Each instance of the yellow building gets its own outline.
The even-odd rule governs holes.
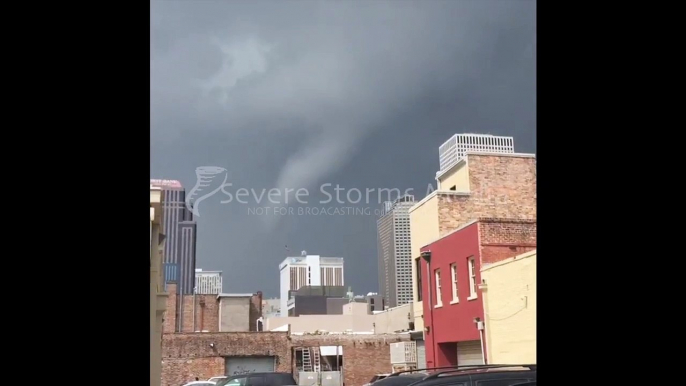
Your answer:
[[[163,320],[168,294],[164,292],[164,285],[162,273],[162,252],[164,236],[161,232],[163,220],[162,197],[162,189],[150,186],[150,286],[149,291],[150,315],[150,386],[160,386],[161,380],[161,343]]]
[[[536,250],[483,267],[481,271],[483,299],[484,303],[486,342],[488,359],[488,363],[509,364],[536,364]]]

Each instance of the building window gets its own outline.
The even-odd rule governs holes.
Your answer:
[[[421,259],[416,259],[416,266],[417,294],[417,301],[422,301],[422,276],[421,263]]]
[[[458,303],[459,301],[458,284],[457,265],[455,264],[451,264],[451,268],[452,294],[452,299],[451,303]]]
[[[442,306],[441,284],[440,269],[436,269],[435,272],[436,293],[436,307],[438,307]]]
[[[477,294],[476,290],[477,286],[476,277],[475,260],[474,257],[470,257],[468,261],[469,272],[470,278],[470,293],[469,300],[475,299],[477,298]]]

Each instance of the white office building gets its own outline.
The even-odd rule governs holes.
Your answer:
[[[199,268],[195,270],[195,285],[197,294],[218,294],[222,293],[222,271],[204,271]]]
[[[344,259],[339,257],[322,257],[318,255],[307,255],[306,251],[302,251],[301,256],[293,257],[288,257],[279,265],[280,277],[280,311],[281,315],[288,315],[289,305],[289,291],[296,291],[305,286],[344,286]],[[290,308],[293,308],[293,302],[290,302]]]

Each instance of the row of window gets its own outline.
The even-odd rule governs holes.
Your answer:
[[[467,300],[472,300],[477,298],[477,282],[475,262],[475,257],[471,257],[466,260],[469,276],[469,295]],[[451,286],[451,291],[452,297],[450,304],[458,303],[460,299],[458,284],[458,270],[457,263],[450,264]],[[435,306],[439,307],[443,305],[442,292],[441,268],[434,270],[435,284]],[[417,280],[418,288],[418,301],[422,301],[422,297],[421,290],[422,286],[421,263],[421,258],[416,261]]]

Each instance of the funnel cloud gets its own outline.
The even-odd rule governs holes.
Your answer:
[[[381,188],[422,191],[433,181],[438,165],[438,146],[457,131],[514,136],[517,152],[535,152],[536,58],[535,1],[461,0],[323,1],[155,1],[151,3],[151,169],[152,177],[180,179],[186,187],[196,183],[195,169],[206,164],[227,169],[235,186],[260,189],[304,188],[316,192],[320,183],[340,184],[354,189]],[[198,231],[198,266],[225,270],[226,291],[250,291],[263,276],[256,267],[271,266],[286,254],[283,244],[329,256],[342,256],[362,273],[345,278],[356,292],[376,291],[376,218],[356,217],[319,218],[290,216],[247,216],[243,208],[220,204],[218,199],[202,199],[204,191],[193,192],[196,207],[202,201]],[[261,288],[266,294],[276,293],[276,276]],[[251,259],[235,259],[250,254]]]

